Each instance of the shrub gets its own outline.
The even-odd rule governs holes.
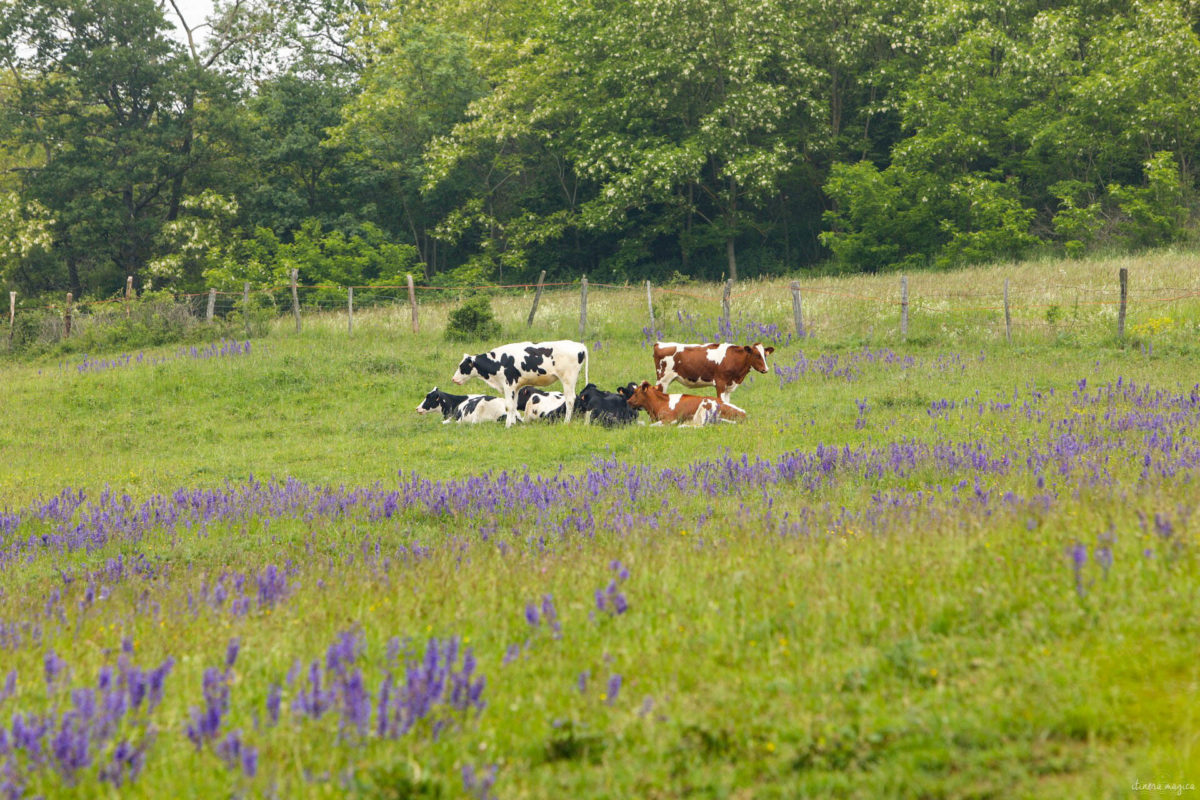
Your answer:
[[[461,306],[450,312],[445,337],[451,341],[475,341],[497,337],[500,332],[500,326],[494,315],[488,298],[482,294],[469,297]]]

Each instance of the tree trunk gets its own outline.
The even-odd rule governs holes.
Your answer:
[[[72,293],[75,297],[82,297],[82,288],[79,273],[77,260],[74,256],[70,256],[67,260],[68,277],[69,283]]]
[[[734,178],[730,177],[728,181],[729,193],[728,216],[728,231],[726,245],[728,265],[728,272],[730,280],[736,282],[738,277],[735,248],[735,241],[737,233],[737,184]]]
[[[186,100],[184,117],[186,126],[184,139],[180,147],[180,153],[183,158],[180,167],[172,179],[167,221],[173,221],[177,219],[180,209],[184,186],[184,177],[190,157],[193,144],[193,130],[192,113],[194,106],[194,92],[189,92]]]

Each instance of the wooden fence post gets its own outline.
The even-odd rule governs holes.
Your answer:
[[[722,301],[722,313],[726,326],[731,325],[730,296],[734,279],[730,278],[725,282]]]
[[[414,281],[412,275],[408,273],[407,278],[407,285],[411,310],[412,330],[415,335],[419,332],[419,327],[418,310],[416,301]]]
[[[588,279],[585,274],[581,281],[581,301],[580,322],[579,333],[581,342],[584,338],[586,328],[587,312]]]
[[[66,306],[64,318],[64,339],[70,337],[71,332],[72,314],[73,294],[68,291],[66,298]]]
[[[354,296],[354,287],[350,286],[348,289],[348,335],[352,335],[353,331]]]
[[[249,301],[250,291],[250,282],[244,282],[243,303],[243,308],[242,310],[244,321],[246,336],[249,337],[250,333]]]
[[[133,294],[133,276],[127,276],[125,296],[125,308],[127,319],[131,317],[131,305]]]
[[[10,331],[8,339],[9,339],[9,350],[11,351],[13,347],[15,330],[15,308],[17,292],[15,291],[10,291]]]
[[[792,281],[790,285],[793,303],[794,323],[797,337],[803,338],[805,334],[803,325],[801,299],[800,288],[798,281]]]
[[[214,317],[215,306],[216,300],[216,288],[210,288],[206,314],[206,319],[207,323],[212,324]]]
[[[1123,267],[1119,271],[1120,295],[1120,301],[1118,319],[1118,339],[1124,339],[1125,335],[1125,325],[1127,305],[1128,287],[1128,269]]]
[[[902,339],[906,339],[908,332],[908,293],[907,276],[901,276],[901,307],[900,334]]]
[[[542,293],[546,271],[542,269],[538,281],[535,296],[527,322],[527,326],[532,326]]]
[[[646,282],[646,292],[649,316],[650,328],[652,332],[655,330],[655,322],[653,305],[652,300],[652,294],[651,283],[648,279]]]
[[[1006,336],[1007,343],[1011,345],[1011,319],[1009,293],[1009,280],[1007,277],[1004,282],[1004,312]]]
[[[299,333],[301,329],[301,320],[298,296],[298,289],[297,285],[298,273],[298,268],[291,269],[291,288],[293,311],[295,320],[296,332]]]

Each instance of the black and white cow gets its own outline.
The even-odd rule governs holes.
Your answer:
[[[532,386],[523,386],[517,393],[517,407],[523,421],[529,422],[537,420],[560,421],[564,419],[566,411],[566,401],[563,392],[547,392]]]
[[[628,405],[627,400],[632,394],[636,385],[631,383],[611,393],[600,390],[593,384],[588,383],[577,397],[577,406],[581,412],[585,412],[589,418],[607,427],[629,424],[636,420],[638,411]]]
[[[452,379],[456,385],[462,385],[472,377],[477,377],[503,393],[507,417],[506,426],[511,426],[517,418],[517,391],[524,386],[546,386],[560,380],[563,386],[566,406],[565,421],[570,422],[575,399],[575,387],[581,368],[584,372],[586,383],[588,351],[583,343],[566,340],[539,343],[523,342],[504,345],[488,352],[474,355],[465,354]]]
[[[444,392],[435,387],[426,396],[416,411],[423,414],[439,409],[443,415],[443,424],[455,422],[478,423],[504,420],[505,408],[502,398],[484,394],[464,395],[455,395]]]
[[[455,413],[454,421],[461,423],[507,422],[507,415],[505,403],[503,398],[490,395],[472,395],[463,403],[459,406]]]

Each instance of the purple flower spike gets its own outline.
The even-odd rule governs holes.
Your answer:
[[[240,649],[240,641],[237,637],[230,640],[227,649],[225,663],[225,668],[227,672],[232,669],[238,657]]]
[[[607,685],[607,690],[606,703],[611,706],[615,703],[621,688],[623,680],[622,676],[615,672],[610,678]]]
[[[525,618],[528,624],[533,627],[537,627],[540,623],[540,614],[536,605],[532,603],[526,605],[525,612]]]
[[[57,656],[58,655],[51,649],[44,658],[44,668],[45,678],[48,689],[53,691],[58,680],[67,669],[67,665],[65,661]]]
[[[266,701],[266,707],[270,724],[273,726],[277,724],[279,719],[282,696],[281,687],[277,684],[273,683],[268,693]]]

